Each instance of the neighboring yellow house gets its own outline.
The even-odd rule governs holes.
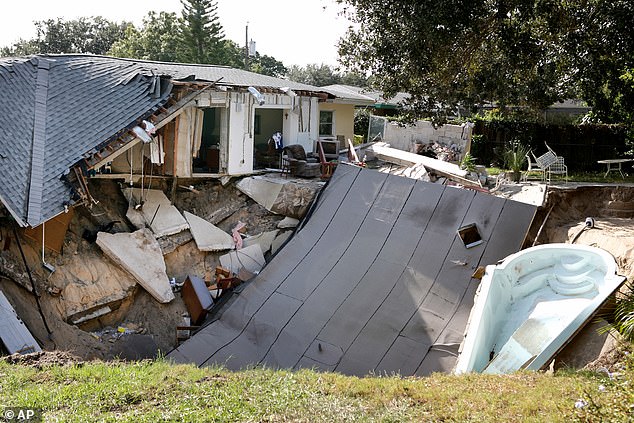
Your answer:
[[[336,139],[340,141],[340,148],[347,148],[346,139],[354,140],[354,114],[355,108],[364,107],[371,107],[375,104],[375,100],[371,97],[355,92],[352,88],[360,89],[359,88],[340,85],[329,85],[331,86],[319,87],[324,91],[334,96],[334,99],[320,100],[319,105],[319,137],[323,139]]]

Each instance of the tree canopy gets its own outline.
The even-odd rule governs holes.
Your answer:
[[[116,57],[123,57],[158,61],[175,62],[180,60],[183,55],[182,45],[179,37],[180,25],[179,19],[175,13],[162,12],[158,13],[151,11],[143,20],[143,26],[138,29],[132,25],[128,27],[123,37],[115,42],[107,53]]]
[[[336,84],[342,84],[363,87],[368,86],[368,80],[364,76],[352,72],[342,73],[338,71],[333,67],[322,63],[323,64],[309,64],[304,67],[294,65],[289,68],[287,76],[290,80],[301,83],[317,86],[324,86]]]
[[[379,2],[368,0],[337,0],[348,5],[346,13],[355,24],[338,44],[342,64],[360,73],[374,75],[377,87],[390,96],[402,90],[411,94],[410,109],[414,114],[441,119],[455,112],[458,106],[468,107],[494,101],[499,105],[525,106],[538,111],[559,100],[573,97],[585,99],[604,120],[617,120],[622,113],[613,109],[615,97],[626,95],[624,74],[634,67],[634,46],[631,25],[634,20],[634,3],[629,0],[582,0],[571,2],[555,0],[501,0],[497,1],[467,0],[386,0]]]
[[[115,41],[122,38],[127,29],[132,26],[130,22],[119,23],[110,21],[102,17],[81,17],[75,20],[51,19],[34,22],[37,33],[36,37],[30,40],[19,40],[11,46],[0,48],[0,56],[20,56],[39,53],[46,54],[73,53],[106,54]]]
[[[216,12],[217,3],[210,0],[182,0],[183,9],[180,17],[175,13],[149,11],[139,28],[128,22],[115,23],[101,17],[81,18],[75,20],[53,19],[35,22],[37,36],[29,40],[20,39],[12,45],[0,48],[0,56],[24,56],[34,54],[59,53],[85,53],[157,61],[225,65],[238,68],[244,68],[244,48],[233,41],[224,38],[222,27]],[[249,71],[276,77],[286,76],[287,69],[282,62],[273,57],[257,53],[249,59]]]

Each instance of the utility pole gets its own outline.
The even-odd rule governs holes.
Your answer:
[[[245,70],[249,70],[249,50],[248,31],[248,25],[249,23],[248,20],[246,25],[245,32],[245,49],[244,68]]]

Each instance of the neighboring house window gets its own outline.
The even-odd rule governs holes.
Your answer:
[[[330,136],[334,135],[334,111],[320,111],[319,128],[319,135],[325,135]]]

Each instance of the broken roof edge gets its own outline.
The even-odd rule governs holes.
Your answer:
[[[20,227],[25,227],[29,226],[26,222],[19,217],[19,216],[13,209],[1,194],[0,195],[0,201]]]
[[[71,57],[92,59],[93,58],[125,62],[132,64],[165,67],[169,68],[174,66],[192,68],[192,70],[199,69],[224,69],[238,72],[254,76],[254,77],[274,80],[279,82],[284,81],[290,83],[285,85],[297,85],[289,88],[294,91],[308,91],[328,95],[332,95],[321,87],[315,86],[286,79],[258,73],[225,65],[172,62],[148,60],[82,53],[75,53],[55,54],[47,53],[45,54],[38,54],[12,57],[11,59],[26,59],[26,60],[43,57],[58,58]],[[148,68],[155,76],[165,76],[175,81],[188,82],[200,81],[209,82],[214,82],[213,80],[200,78],[195,72],[183,77],[175,77],[176,71],[169,72],[165,72],[165,69],[161,70]],[[231,86],[238,86],[243,87],[254,86],[276,88],[281,88],[274,85],[267,85],[248,83],[225,82],[220,85]]]

